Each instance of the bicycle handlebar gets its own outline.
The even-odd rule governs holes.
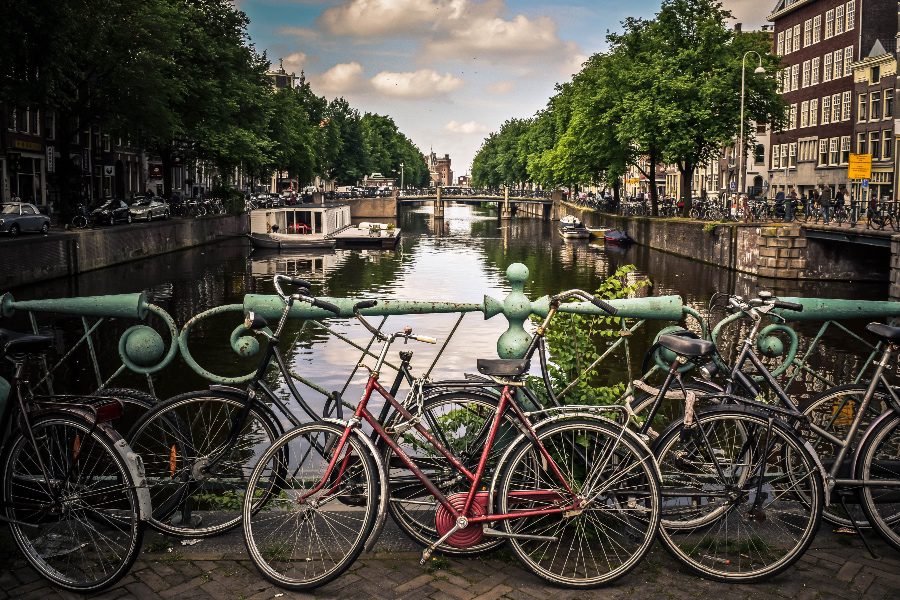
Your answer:
[[[611,316],[615,316],[618,312],[616,308],[604,300],[593,295],[583,290],[577,289],[572,289],[557,294],[551,297],[551,301],[557,302],[570,297],[578,297],[591,303]]]

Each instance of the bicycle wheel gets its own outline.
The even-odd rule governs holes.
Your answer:
[[[157,399],[147,392],[130,388],[105,388],[96,391],[90,395],[114,398],[122,402],[123,414],[111,424],[123,437],[127,437],[129,431],[143,415],[157,403]]]
[[[843,224],[847,217],[846,213],[844,209],[840,209],[835,211],[835,220],[839,226]]]
[[[884,420],[878,423],[873,431],[867,433],[859,454],[856,472],[856,478],[874,482],[860,489],[860,500],[869,522],[894,549],[900,550],[900,415],[893,414]]]
[[[703,411],[697,414],[695,427],[687,430],[682,423],[672,428],[658,440],[655,450],[662,473],[663,504],[660,538],[671,554],[693,571],[716,581],[749,583],[774,576],[797,561],[812,541],[820,522],[824,492],[822,478],[813,456],[806,450],[802,440],[780,421],[754,411],[728,408]]]
[[[693,208],[689,211],[689,217],[692,219],[699,219],[700,215],[699,209]]]
[[[206,537],[226,531],[240,524],[242,503],[250,473],[263,453],[280,435],[280,427],[258,408],[253,406],[231,446],[228,441],[235,421],[244,407],[245,399],[202,391],[178,396],[159,404],[142,418],[127,435],[130,446],[143,458],[153,509],[149,524],[159,531],[177,536]],[[257,503],[258,508],[267,498],[263,497]]]
[[[858,413],[867,389],[865,385],[849,384],[826,390],[813,398],[800,409],[813,423],[838,439],[845,440],[853,420]],[[823,516],[825,520],[833,524],[847,527],[852,526],[851,516],[860,527],[868,527],[866,515],[854,497],[846,504],[850,512],[849,516],[841,505],[836,490],[832,497],[833,502],[824,508]],[[810,443],[820,458],[826,470],[830,470],[836,458],[839,448],[827,438],[820,435],[808,428],[804,428],[801,433]],[[885,394],[877,392],[862,420],[858,431],[865,431],[869,426],[887,407]],[[854,454],[851,450],[838,473],[838,477],[847,478],[851,476],[851,464]]]
[[[658,528],[660,511],[659,482],[653,458],[648,449],[631,434],[614,423],[603,419],[576,418],[553,422],[539,428],[536,435],[554,460],[567,484],[585,503],[581,509],[560,513],[519,517],[501,523],[507,532],[525,536],[542,536],[542,539],[511,538],[509,542],[520,560],[539,577],[565,587],[588,588],[611,582],[627,573],[636,566],[650,548]],[[512,514],[550,508],[569,503],[572,496],[560,482],[531,439],[525,439],[508,456],[494,493],[500,513]]]
[[[380,475],[370,450],[356,435],[351,433],[339,455],[335,456],[338,441],[346,431],[343,426],[320,422],[303,425],[286,433],[263,456],[251,475],[244,505],[244,536],[248,551],[255,565],[265,577],[277,585],[293,590],[308,590],[324,585],[344,572],[361,553],[378,515]],[[266,494],[274,486],[281,490],[262,510],[256,511],[249,499]],[[325,483],[318,490],[331,460],[336,460],[335,468]]]
[[[143,525],[135,482],[122,452],[116,449],[117,434],[104,426],[98,427],[76,416],[62,415],[37,418],[32,421],[32,431],[38,447],[33,446],[28,432],[18,431],[11,436],[3,465],[2,504],[15,542],[29,563],[44,577],[62,588],[83,593],[95,592],[113,584],[124,576],[135,560],[142,543]]]
[[[472,473],[476,471],[499,401],[493,397],[458,391],[443,394],[424,400],[419,422]],[[384,462],[389,472],[390,497],[389,504],[391,515],[403,531],[417,543],[427,546],[440,538],[436,529],[438,503],[421,482],[385,443]],[[442,454],[438,453],[421,433],[407,425],[399,414],[387,427],[394,440],[420,470],[431,479],[446,496],[470,491],[471,482],[460,474]],[[508,411],[504,416],[487,461],[483,482],[491,481],[500,457],[520,433],[520,424]],[[446,543],[438,547],[439,552],[451,555],[471,555],[484,552],[502,545],[504,539],[487,537],[472,546],[458,548]]]
[[[88,223],[87,218],[82,215],[78,215],[73,218],[72,222],[72,226],[75,228],[82,229],[87,227]]]

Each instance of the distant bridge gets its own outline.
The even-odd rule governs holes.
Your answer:
[[[457,188],[445,189],[439,187],[432,190],[423,190],[409,194],[399,196],[397,201],[401,204],[411,204],[432,203],[434,208],[434,217],[443,218],[445,203],[450,202],[468,204],[497,203],[500,210],[499,218],[509,218],[516,212],[517,207],[523,207],[528,214],[542,217],[549,220],[558,220],[561,195],[542,192],[534,192],[527,190],[506,190],[502,192],[491,190],[468,190]]]

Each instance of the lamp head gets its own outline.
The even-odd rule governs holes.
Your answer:
[[[766,71],[760,64],[754,71],[755,74],[762,74],[766,73]]]

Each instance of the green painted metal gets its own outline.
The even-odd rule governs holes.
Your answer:
[[[900,317],[900,302],[809,298],[785,297],[780,299],[785,301],[798,303],[803,305],[803,312],[798,312],[789,310],[777,309],[773,311],[789,321],[818,321],[860,319],[882,319]]]
[[[11,294],[7,293],[0,297],[0,314],[5,317],[12,316],[16,310],[39,312],[49,312],[82,316],[123,318],[130,319],[143,320],[147,315],[150,306],[144,293],[139,293],[112,295],[34,300],[16,301]]]
[[[482,311],[482,305],[473,303],[460,303],[386,299],[379,300],[377,306],[360,311],[365,316],[384,316],[389,315],[476,312]],[[284,305],[281,299],[276,295],[246,294],[243,301],[244,312],[252,311],[268,320],[280,318]],[[333,313],[302,302],[296,302],[289,313],[290,318],[312,319],[335,318]],[[341,298],[321,297],[320,299],[332,303],[341,309],[340,317],[353,317],[353,306],[364,298]]]

